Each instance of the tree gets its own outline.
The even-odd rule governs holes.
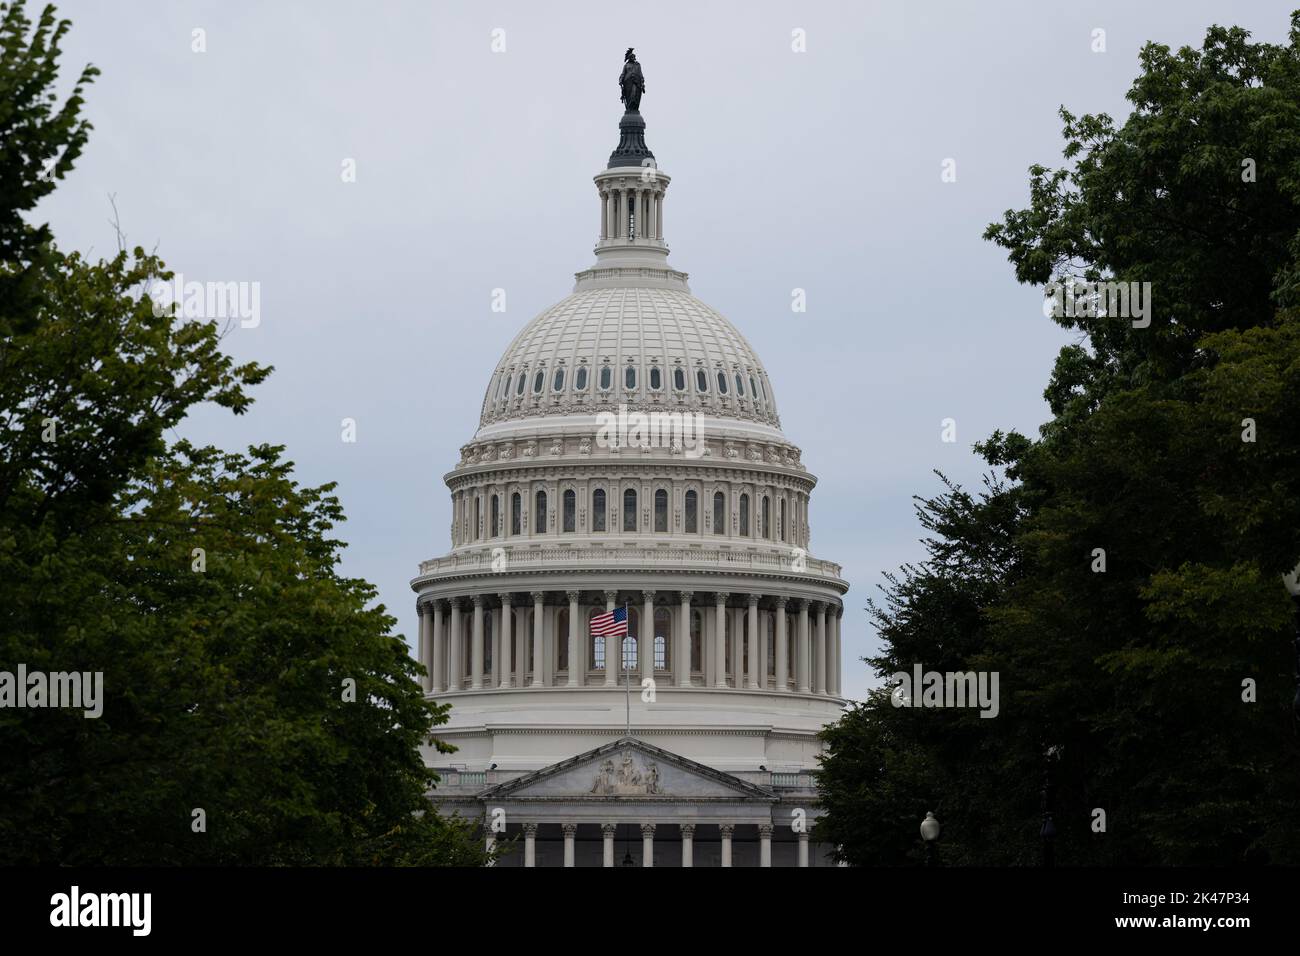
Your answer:
[[[962,720],[943,712],[866,706],[877,727],[868,737],[846,722],[828,733],[828,806],[827,829],[853,861],[868,861],[874,845],[863,838],[838,839],[853,808],[840,773],[854,744],[884,740],[907,751],[899,766],[942,766],[945,773],[918,781],[930,802],[952,805],[943,836],[979,863],[1032,861],[1047,750],[1053,748],[1060,859],[1086,863],[1226,864],[1300,861],[1300,764],[1291,708],[1295,613],[1280,580],[1300,557],[1300,330],[1296,280],[1300,237],[1300,13],[1284,46],[1250,43],[1246,31],[1212,27],[1200,51],[1148,44],[1129,98],[1135,110],[1119,128],[1107,115],[1075,117],[1063,109],[1066,169],[1031,168],[1029,208],[1009,211],[985,236],[1005,248],[1020,282],[1150,282],[1150,323],[1097,306],[1054,318],[1085,337],[1059,353],[1045,393],[1052,415],[1036,440],[996,432],[976,450],[1013,485],[974,510],[994,527],[999,498],[1010,508],[1013,565],[994,574],[962,628],[969,645],[952,669],[988,668],[1001,674],[1002,718],[977,722],[964,748],[946,747]],[[895,601],[877,618],[890,666],[942,648],[951,624],[940,597],[966,585],[949,560],[933,561],[890,591]],[[984,549],[982,524],[939,526],[941,548],[975,561]],[[918,821],[926,809],[904,780],[877,780],[874,793],[914,794],[906,815]]]
[[[30,40],[22,2],[6,6],[0,30],[0,85],[17,99],[4,108],[24,119],[20,130],[0,122],[0,165],[20,179],[5,182],[0,220],[4,278],[21,280],[22,295],[4,295],[0,331],[0,661],[4,669],[103,675],[102,714],[88,720],[80,709],[0,709],[0,862],[55,864],[481,864],[487,859],[475,825],[435,815],[425,795],[437,778],[423,763],[419,748],[452,749],[432,735],[449,708],[425,699],[417,682],[420,673],[370,584],[337,573],[342,543],[332,535],[344,515],[330,485],[302,489],[278,446],[259,446],[239,455],[164,439],[195,405],[210,401],[240,414],[269,368],[235,364],[222,352],[215,322],[181,319],[141,294],[150,283],[170,278],[162,261],[138,248],[95,263],[58,250],[43,230],[27,227],[21,215],[42,189],[29,158],[57,155],[56,166],[67,172],[89,126],[79,119],[81,88],[57,111],[48,105],[60,40],[68,27],[47,8]]]

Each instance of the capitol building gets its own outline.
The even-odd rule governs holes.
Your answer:
[[[812,843],[820,730],[841,715],[843,581],[840,566],[810,553],[809,501],[816,480],[781,427],[774,384],[752,347],[729,320],[691,294],[686,274],[668,265],[664,200],[671,180],[647,148],[639,104],[645,80],[630,50],[620,80],[626,109],[609,165],[595,176],[599,229],[592,265],[577,274],[572,293],[525,325],[491,370],[477,430],[444,480],[451,494],[450,551],[421,563],[412,584],[420,616],[419,652],[429,697],[451,705],[449,722],[434,732],[458,749],[444,756],[430,745],[423,756],[442,778],[429,797],[440,812],[483,821],[491,843],[511,846],[497,866],[827,866],[831,848]],[[626,608],[627,636],[592,636],[592,618]]]

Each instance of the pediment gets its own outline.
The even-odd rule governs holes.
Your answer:
[[[633,738],[624,738],[601,747],[488,789],[479,796],[483,799],[571,799],[656,801],[725,799],[775,800],[775,794],[761,787]]]

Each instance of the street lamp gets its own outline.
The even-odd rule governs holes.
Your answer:
[[[1300,729],[1300,564],[1293,571],[1283,577],[1283,581],[1297,608],[1296,635],[1294,641],[1296,692],[1293,702],[1293,725]]]
[[[941,830],[940,822],[936,818],[933,812],[928,812],[920,825],[920,834],[925,842],[926,852],[926,866],[936,865],[936,846]]]

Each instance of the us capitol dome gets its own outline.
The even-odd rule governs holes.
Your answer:
[[[428,746],[424,759],[442,778],[429,797],[440,811],[484,821],[489,842],[514,844],[499,866],[828,866],[830,848],[812,844],[820,730],[841,715],[841,600],[847,589],[840,566],[810,554],[809,500],[816,480],[781,427],[774,384],[749,342],[727,318],[691,294],[687,274],[669,266],[663,205],[671,178],[655,165],[638,107],[645,80],[630,49],[620,81],[625,107],[618,146],[595,179],[600,227],[592,266],[577,274],[572,293],[522,328],[490,373],[477,430],[444,480],[451,494],[450,551],[422,563],[412,583],[420,616],[419,652],[429,697],[451,704],[450,720],[435,733],[458,749],[447,756]],[[627,635],[606,635],[597,616],[626,614]]]

